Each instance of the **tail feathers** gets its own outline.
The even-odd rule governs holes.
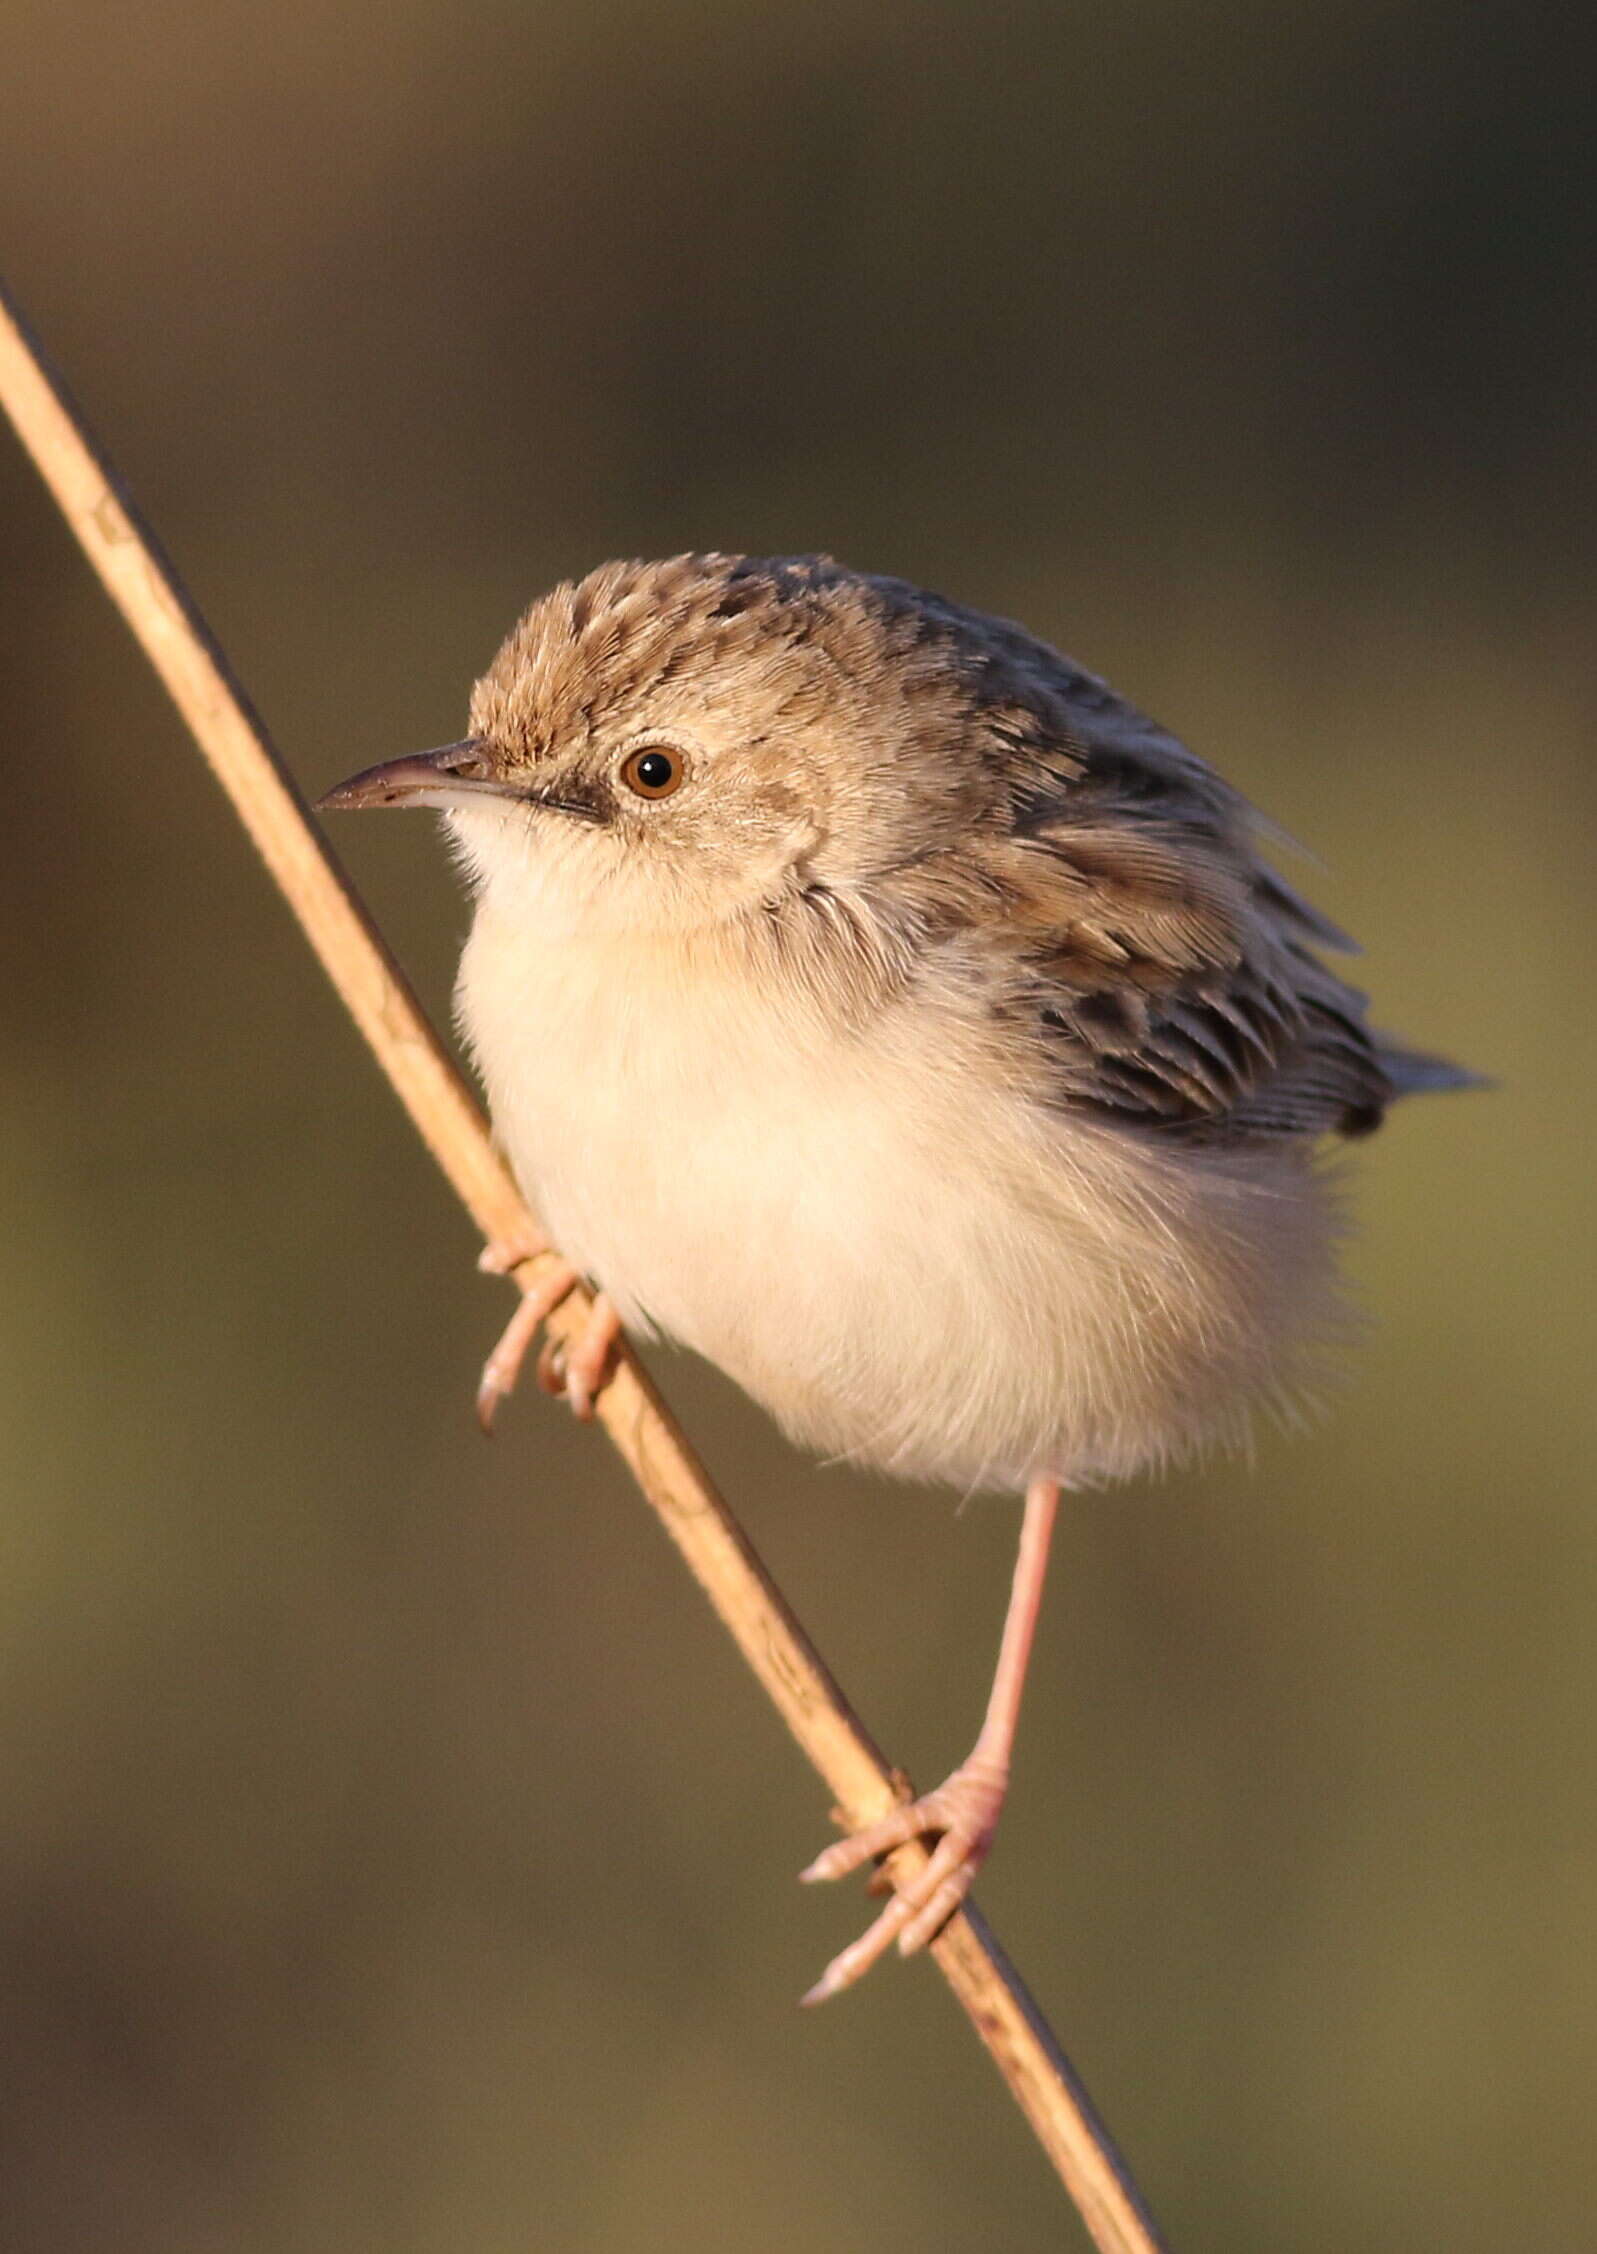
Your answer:
[[[1490,1078],[1439,1056],[1411,1049],[1383,1035],[1375,1034],[1379,1062],[1395,1096],[1417,1093],[1489,1088],[1496,1085]]]

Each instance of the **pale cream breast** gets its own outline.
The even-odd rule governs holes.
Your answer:
[[[501,1139],[527,1193],[562,1249],[609,1293],[630,1326],[653,1326],[714,1360],[803,1443],[910,1476],[1007,1487],[1042,1469],[1077,1479],[1123,1473],[1235,1421],[1240,1395],[1270,1390],[1277,1356],[1304,1326],[1280,1295],[1323,1289],[1325,1231],[1319,1189],[1302,1165],[1173,1171],[1127,1136],[1047,1114],[1016,1092],[953,997],[902,1000],[862,1029],[829,1024],[731,966],[686,961],[674,948],[529,921],[524,902],[489,888],[463,959],[458,999]],[[1297,1277],[1280,1255],[1296,1217],[1303,1253]]]

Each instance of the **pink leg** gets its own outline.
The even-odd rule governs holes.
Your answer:
[[[986,1716],[971,1755],[939,1788],[824,1850],[800,1876],[806,1882],[839,1878],[912,1839],[928,1833],[942,1834],[925,1867],[897,1893],[862,1937],[839,1954],[802,2000],[806,2005],[821,2002],[858,1980],[896,1940],[901,1954],[910,1954],[932,1939],[968,1892],[991,1846],[1008,1788],[1011,1754],[1040,1605],[1059,1494],[1057,1481],[1038,1479],[1028,1489],[1011,1595]]]

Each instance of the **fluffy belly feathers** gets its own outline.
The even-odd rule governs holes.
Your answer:
[[[1013,1486],[1042,1471],[1074,1480],[1125,1473],[1236,1418],[1238,1381],[1267,1390],[1275,1369],[1245,1243],[1255,1181],[1218,1180],[1212,1261],[1195,1260],[1191,1179],[1176,1181],[1126,1137],[1042,1113],[983,1065],[978,1028],[914,1017],[872,1024],[869,1036],[783,1024],[748,985],[660,981],[578,939],[537,955],[485,943],[482,919],[462,962],[459,1008],[487,1086],[496,1129],[529,1199],[563,1251],[609,1293],[629,1327],[658,1329],[717,1363],[804,1445],[901,1474],[969,1486]],[[1279,1229],[1281,1182],[1268,1187]]]

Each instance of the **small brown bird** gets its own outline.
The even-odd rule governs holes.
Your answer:
[[[503,1146],[566,1262],[520,1308],[485,1371],[479,1403],[486,1424],[544,1316],[581,1274],[598,1286],[593,1323],[559,1373],[578,1413],[588,1413],[619,1325],[690,1345],[725,1369],[802,1444],[907,1478],[1026,1490],[1018,1563],[989,1708],[971,1755],[939,1789],[823,1852],[803,1876],[834,1879],[919,1833],[938,1837],[927,1869],[825,1973],[806,2001],[847,1986],[890,1945],[921,1947],[970,1888],[1000,1816],[1060,1486],[1125,1476],[1243,1430],[1251,1410],[1288,1401],[1337,1327],[1334,1206],[1317,1156],[1326,1137],[1365,1134],[1400,1093],[1468,1084],[1472,1076],[1371,1032],[1359,997],[1320,958],[1350,944],[1260,858],[1258,818],[1202,760],[1075,664],[1013,625],[827,559],[703,555],[609,564],[535,602],[476,687],[464,741],[367,771],[328,794],[323,806],[441,808],[477,898],[457,999]],[[533,1247],[493,1247],[484,1264],[506,1267]]]

